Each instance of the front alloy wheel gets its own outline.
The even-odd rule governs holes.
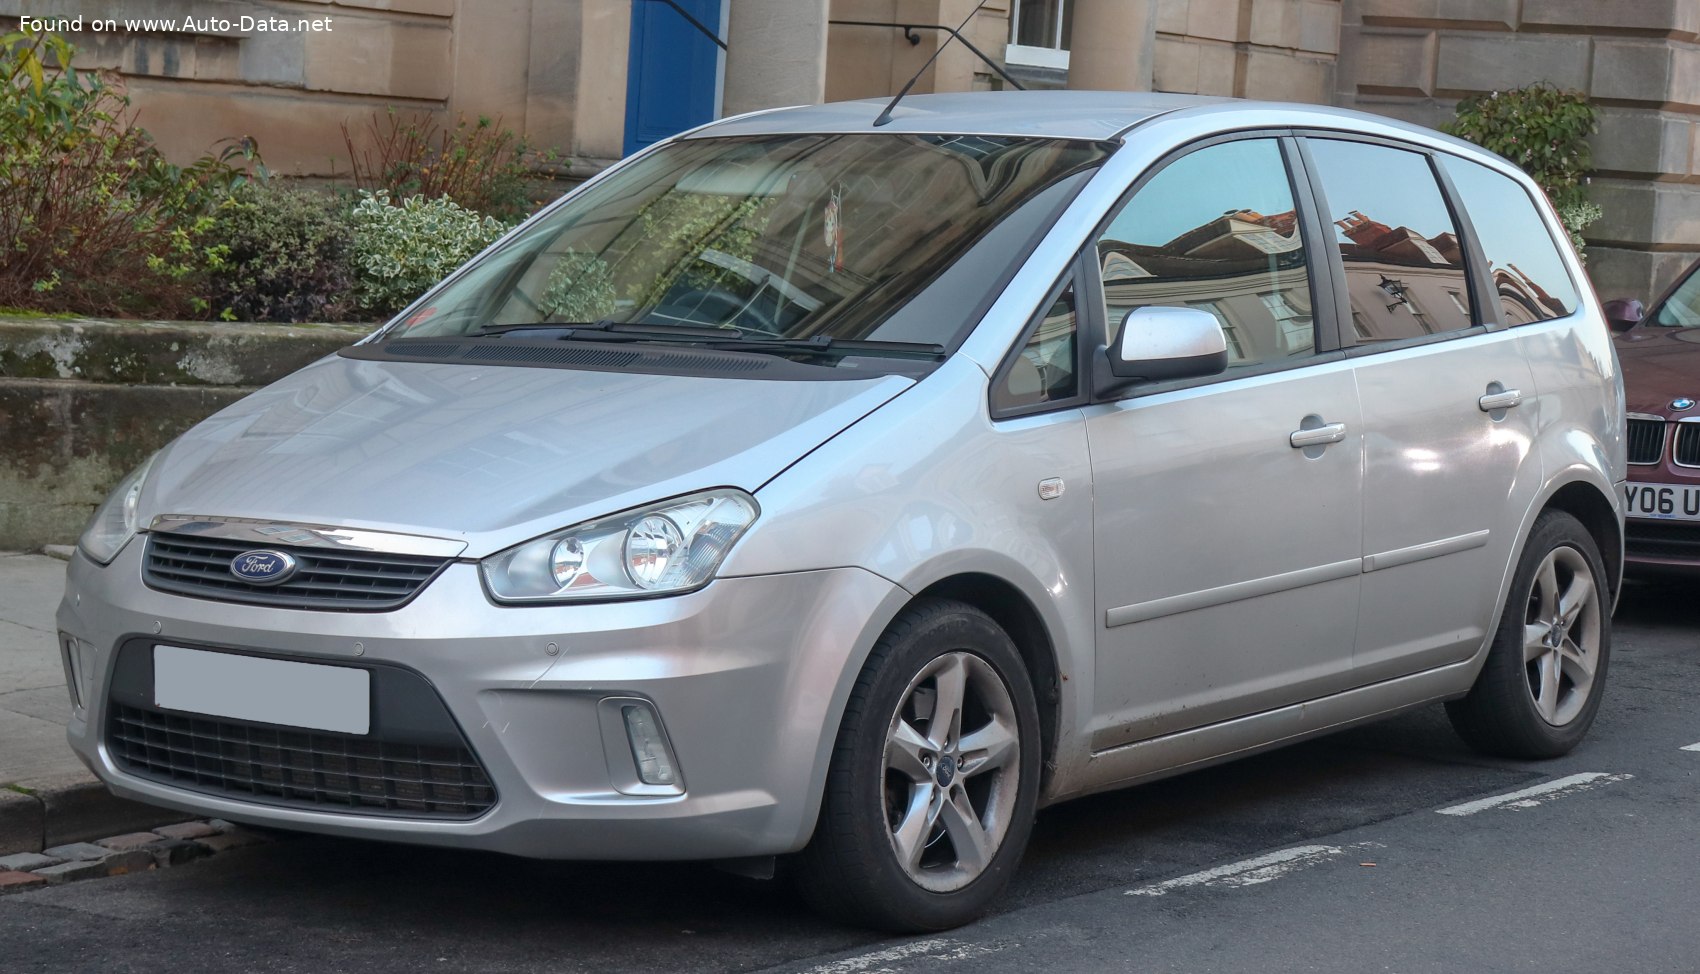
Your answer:
[[[1038,713],[1031,682],[1021,656],[1005,632],[983,612],[959,602],[927,598],[905,610],[876,644],[850,695],[834,751],[816,832],[797,860],[799,889],[818,910],[846,922],[898,932],[932,931],[958,926],[977,918],[1010,881],[1031,829],[1037,802],[1039,771]]]
[[[966,652],[952,652],[936,658],[909,682],[887,731],[885,796],[892,848],[907,875],[920,887],[937,893],[962,889],[983,873],[1008,830],[1020,783],[1020,747],[1014,703],[1001,678],[984,659]]]

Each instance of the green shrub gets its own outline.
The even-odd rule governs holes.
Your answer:
[[[1587,175],[1591,170],[1591,152],[1586,138],[1598,130],[1598,112],[1583,93],[1542,83],[1473,97],[1459,103],[1454,121],[1446,127],[1447,131],[1501,155],[1522,168],[1547,192],[1581,254],[1583,245],[1581,232],[1602,215],[1599,207],[1586,200]]]
[[[183,169],[163,160],[146,131],[134,125],[127,96],[104,77],[71,69],[72,48],[56,35],[0,35],[0,304],[90,314],[200,315],[208,308],[198,293],[207,258],[200,241],[214,203],[247,179],[245,167],[258,161],[253,142],[241,139]]]
[[[249,183],[239,189],[217,207],[203,241],[209,258],[208,299],[218,316],[239,320],[295,322],[333,320],[347,313],[353,297],[353,233],[346,204],[334,196],[294,187],[275,181]]]
[[[352,213],[357,306],[375,316],[389,316],[400,310],[511,228],[509,223],[468,210],[445,197],[430,199],[415,195],[392,205],[388,194],[362,191]]]

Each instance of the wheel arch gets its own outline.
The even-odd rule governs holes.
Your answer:
[[[1550,510],[1562,510],[1577,518],[1593,537],[1606,564],[1613,605],[1621,588],[1624,567],[1623,530],[1617,509],[1595,484],[1584,480],[1573,480],[1561,486],[1549,496],[1540,508],[1541,513]]]
[[[1061,708],[1061,676],[1055,640],[1038,609],[1015,585],[998,576],[983,572],[963,572],[934,581],[915,595],[916,600],[930,597],[955,600],[979,609],[994,620],[1013,641],[1025,665],[1034,689],[1040,717],[1042,772],[1041,791],[1043,795],[1056,766]]]

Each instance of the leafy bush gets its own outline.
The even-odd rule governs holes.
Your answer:
[[[1581,254],[1583,245],[1581,232],[1602,215],[1599,207],[1586,200],[1587,176],[1591,169],[1591,152],[1586,138],[1598,130],[1598,113],[1582,92],[1560,89],[1545,83],[1468,98],[1458,105],[1455,118],[1446,131],[1497,153],[1524,169],[1548,194]]]
[[[513,221],[530,214],[543,200],[533,199],[528,188],[534,169],[555,161],[555,152],[538,152],[524,139],[485,116],[472,123],[461,117],[453,129],[446,129],[427,114],[404,119],[392,109],[368,122],[364,149],[357,148],[355,137],[345,123],[342,130],[357,188],[401,200],[418,194],[430,199],[446,196],[463,207]]]
[[[430,199],[415,194],[393,205],[387,193],[362,192],[352,214],[358,308],[377,316],[388,316],[401,309],[512,227],[509,223],[468,210],[445,197]]]
[[[258,161],[252,141],[238,141],[184,169],[163,160],[146,131],[134,125],[127,95],[106,78],[71,68],[72,47],[56,35],[0,35],[0,304],[79,312],[185,316],[204,313],[207,304],[196,292],[206,259],[199,242],[215,202],[247,179],[246,167]]]
[[[334,320],[345,313],[352,299],[353,231],[348,219],[348,206],[335,197],[270,181],[245,184],[218,206],[204,238],[209,265],[208,297],[216,314],[233,320],[298,322]]]

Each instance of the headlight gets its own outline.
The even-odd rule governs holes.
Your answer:
[[[102,565],[109,564],[139,528],[137,505],[150,468],[158,454],[156,453],[123,479],[97,510],[80,538],[79,545],[85,555]]]
[[[711,580],[733,545],[755,519],[759,511],[754,498],[738,489],[718,489],[695,494],[601,519],[521,544],[484,560],[480,566],[490,592],[498,601],[517,602],[612,599],[684,592],[701,587]]]

